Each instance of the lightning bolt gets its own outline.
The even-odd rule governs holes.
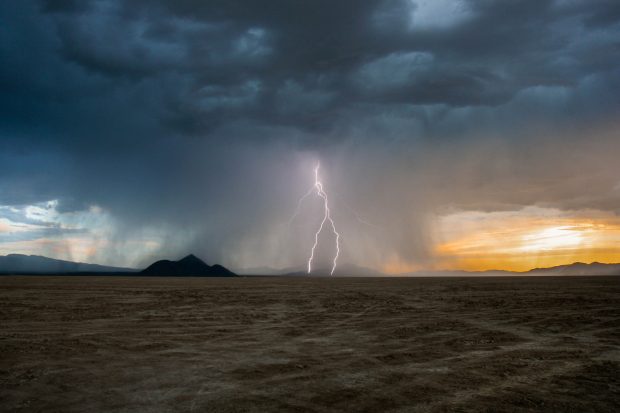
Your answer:
[[[335,236],[336,244],[336,251],[333,260],[330,275],[333,275],[337,265],[337,261],[340,253],[340,244],[339,246],[340,235],[336,229],[335,223],[331,217],[331,211],[329,207],[329,202],[327,194],[324,189],[323,184],[319,177],[320,162],[317,162],[314,172],[315,182],[309,189],[298,201],[296,209],[294,213],[288,221],[288,226],[290,226],[299,214],[304,200],[314,193],[315,193],[322,199],[324,210],[323,218],[318,229],[315,234],[314,242],[307,265],[307,272],[311,274],[312,268],[312,263],[314,259],[315,253],[319,240],[319,236],[327,222]]]
[[[303,201],[314,192],[315,188],[314,184],[308,191],[308,192],[299,199],[297,205],[296,209],[294,213],[291,217],[288,222],[288,227],[290,227],[293,222],[298,215],[299,215]]]
[[[315,235],[315,239],[308,262],[307,269],[308,274],[310,274],[312,270],[312,262],[314,258],[315,250],[318,245],[318,241],[319,235],[322,231],[325,224],[328,220],[335,236],[336,244],[336,253],[333,259],[333,263],[330,275],[333,275],[337,265],[337,261],[340,252],[339,241],[340,235],[336,229],[335,223],[331,217],[331,212],[329,206],[328,196],[324,190],[319,176],[320,162],[318,162],[314,170],[315,176],[315,180],[313,188],[317,190],[317,195],[323,199],[324,211],[323,219]],[[301,202],[310,192],[299,201]]]

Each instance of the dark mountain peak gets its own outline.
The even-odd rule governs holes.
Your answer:
[[[232,272],[223,266],[219,265],[220,264],[216,264],[210,267],[213,273],[219,274],[219,276],[236,276],[236,274]]]
[[[224,267],[219,265],[210,266],[195,255],[191,254],[177,261],[161,260],[154,263],[142,271],[141,273],[145,275],[162,276],[201,276],[222,277],[235,276],[235,274]]]
[[[195,265],[207,265],[204,261],[197,257],[193,254],[190,254],[178,261],[177,262],[179,263]]]

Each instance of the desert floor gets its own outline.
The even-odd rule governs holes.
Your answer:
[[[31,412],[167,412],[324,411],[409,412],[496,411],[620,412],[620,277],[543,278],[383,278],[246,278],[228,279],[85,277],[0,277],[0,410]]]

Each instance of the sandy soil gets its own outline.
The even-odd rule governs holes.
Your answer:
[[[390,279],[269,278],[197,279],[93,277],[0,277],[0,410],[31,412],[161,411],[258,412],[282,411],[391,412],[505,411],[620,412],[620,278]]]

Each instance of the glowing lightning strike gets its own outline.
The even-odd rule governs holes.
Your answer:
[[[317,195],[323,199],[324,207],[324,217],[315,235],[315,239],[308,262],[308,274],[311,273],[315,250],[318,245],[318,238],[327,220],[331,224],[332,230],[336,237],[336,251],[330,275],[333,275],[337,265],[337,260],[340,252],[339,243],[340,234],[337,231],[334,222],[331,217],[331,212],[329,208],[329,204],[327,195],[323,188],[323,185],[319,177],[319,173],[320,163],[317,163],[314,171],[315,173],[315,179],[314,188],[317,192]],[[301,202],[307,195],[300,200]]]

